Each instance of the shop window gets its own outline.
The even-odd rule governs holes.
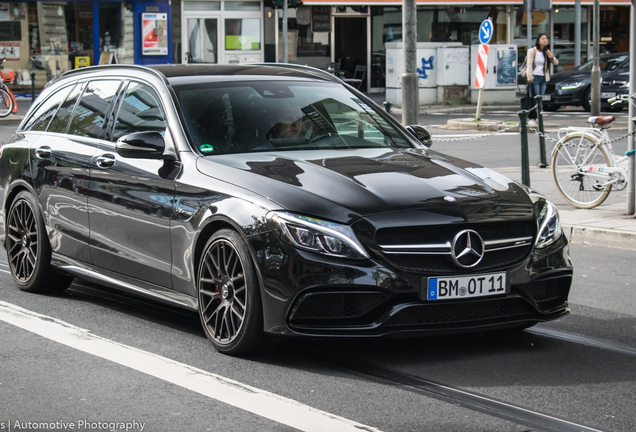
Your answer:
[[[105,56],[107,63],[114,60],[118,63],[130,64],[134,63],[133,12],[133,4],[130,2],[125,3],[113,2],[99,2],[99,15],[100,53],[107,53],[110,55]],[[115,55],[114,59],[110,56]]]
[[[554,11],[554,30],[553,53],[559,61],[558,65],[554,66],[553,71],[556,72],[566,71],[574,69],[575,65],[575,8],[568,6],[557,6]],[[588,10],[584,6],[581,10],[581,41],[580,58],[581,64],[587,62],[587,32]]]
[[[115,141],[121,137],[130,133],[151,131],[163,133],[166,128],[166,121],[157,96],[147,85],[139,83],[131,82],[124,97],[117,117],[113,139]]]
[[[77,101],[82,92],[84,85],[81,84],[76,86],[60,107],[47,130],[50,132],[66,133],[67,127]]]
[[[302,64],[326,70],[330,67],[331,59],[331,54],[330,33],[326,32],[311,32],[311,22],[307,20],[305,16],[297,16],[297,9],[289,9],[288,30],[288,57],[287,62],[297,64]],[[279,30],[278,43],[278,61],[283,63],[283,32]],[[279,10],[279,28],[282,29],[282,16]]]
[[[260,50],[260,26],[261,20],[256,18],[229,18],[225,20],[225,50]]]
[[[61,89],[52,95],[44,102],[37,109],[25,125],[24,130],[45,131],[47,128],[50,121],[57,111],[59,106],[71,90],[70,86]]]
[[[120,84],[120,80],[103,80],[90,82],[86,87],[79,103],[74,112],[69,129],[69,134],[95,138],[99,138],[103,127],[110,104],[116,94]]]

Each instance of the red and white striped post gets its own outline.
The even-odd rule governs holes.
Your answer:
[[[485,81],[486,72],[487,72],[489,46],[486,44],[482,44],[479,46],[478,55],[476,73],[475,77],[474,86],[479,89],[478,99],[477,103],[476,118],[478,120],[480,119],[482,98],[482,93]]]

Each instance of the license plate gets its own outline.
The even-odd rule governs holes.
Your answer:
[[[489,296],[508,293],[509,289],[505,272],[498,273],[448,277],[432,277],[425,280],[425,286],[421,287],[426,290],[426,294],[421,297],[430,300],[442,300],[462,298],[469,298]]]
[[[616,96],[616,93],[614,92],[605,92],[601,93],[601,98],[606,99],[612,98]]]
[[[551,99],[551,95],[543,95],[543,101],[550,101]]]

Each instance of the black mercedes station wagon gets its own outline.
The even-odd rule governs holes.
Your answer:
[[[526,327],[566,315],[573,268],[555,206],[536,192],[489,169],[431,150],[431,137],[423,126],[403,127],[367,97],[324,71],[300,66],[265,64],[224,66],[170,65],[147,67],[128,65],[101,66],[69,71],[47,85],[12,137],[2,145],[0,158],[1,238],[16,285],[25,292],[62,292],[77,278],[198,312],[207,337],[218,351],[237,356],[259,350],[270,336],[353,337],[404,336]]]

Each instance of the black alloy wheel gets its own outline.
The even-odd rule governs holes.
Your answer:
[[[231,355],[246,355],[259,351],[264,339],[263,330],[262,307],[260,297],[260,289],[254,265],[246,245],[239,234],[231,230],[224,229],[217,232],[208,240],[201,258],[198,273],[198,289],[199,313],[206,336],[218,351]]]
[[[12,204],[7,219],[7,233],[6,244],[7,256],[12,275],[17,286],[24,291],[38,293],[51,293],[63,291],[72,283],[74,277],[56,273],[50,264],[51,251],[43,221],[38,212],[35,200],[30,193],[23,191],[18,194]]]

